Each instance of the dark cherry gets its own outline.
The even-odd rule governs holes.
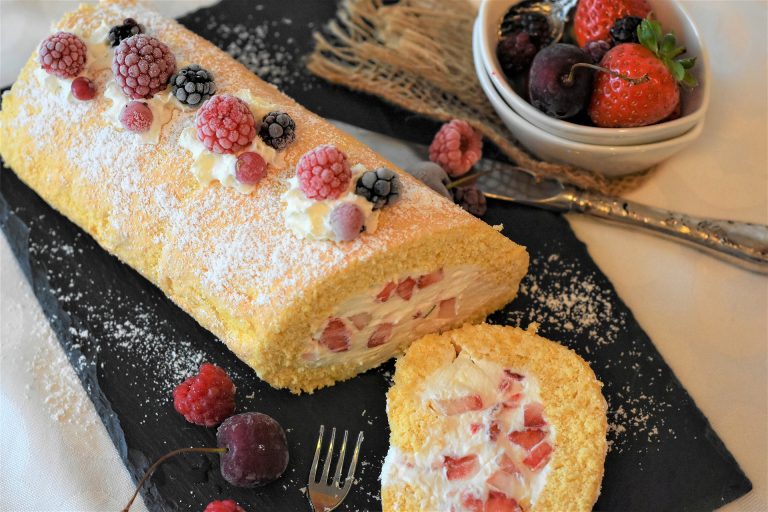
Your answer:
[[[585,64],[592,65],[592,57],[582,50],[574,45],[559,43],[543,48],[535,57],[531,66],[529,81],[529,93],[531,104],[548,115],[560,119],[572,117],[581,111],[586,105],[589,100],[592,89],[593,76],[594,70],[581,66]]]

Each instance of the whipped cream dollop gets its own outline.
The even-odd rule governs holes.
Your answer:
[[[95,72],[111,67],[112,51],[106,42],[109,28],[103,21],[94,31],[87,35],[78,30],[70,31],[82,39],[86,45],[86,64],[80,75],[92,78]],[[36,79],[49,93],[59,97],[61,101],[71,103],[80,102],[71,93],[71,85],[75,78],[61,78],[47,72],[39,66],[32,72]],[[55,33],[61,31],[54,26],[51,33]]]
[[[553,425],[546,420],[545,404],[541,402],[539,383],[535,376],[514,369],[504,368],[495,362],[471,357],[466,351],[462,351],[451,364],[440,369],[427,378],[418,397],[425,408],[430,408],[443,418],[443,428],[436,429],[417,452],[405,452],[391,445],[382,468],[382,486],[400,486],[409,484],[426,491],[429,502],[420,504],[430,510],[467,510],[489,500],[520,505],[527,511],[533,506],[545,485],[550,469],[549,459],[555,447],[556,433]]]
[[[192,153],[193,163],[190,169],[192,173],[202,185],[207,185],[214,181],[219,181],[222,186],[234,188],[238,192],[245,194],[251,193],[257,186],[244,184],[238,181],[236,177],[236,169],[237,155],[213,153],[198,139],[196,129],[193,125],[183,131],[179,140],[179,145]],[[240,152],[256,152],[270,165],[277,168],[282,168],[284,164],[283,157],[278,151],[264,143],[257,134],[251,144]],[[275,108],[275,106],[259,98],[254,97],[249,90],[242,89],[234,95],[246,103],[253,114],[258,128],[263,117],[269,112]]]
[[[354,192],[356,181],[367,169],[361,164],[352,165],[352,178],[347,192],[336,199],[316,200],[307,198],[305,194],[300,187],[298,177],[294,176],[288,180],[289,188],[281,197],[286,202],[285,215],[286,226],[298,236],[312,240],[328,240],[339,241],[330,224],[330,215],[334,208],[345,203],[352,203],[359,207],[364,216],[364,227],[366,233],[374,233],[378,226],[379,210],[373,210],[373,203]]]
[[[141,138],[142,143],[154,145],[158,143],[162,129],[172,118],[176,102],[169,88],[155,95],[149,99],[132,100],[125,96],[120,87],[114,80],[110,80],[104,91],[104,97],[111,102],[111,106],[103,114],[117,130],[126,130],[120,121],[120,114],[125,106],[131,101],[138,101],[146,104],[152,112],[152,122],[148,131],[135,135]]]

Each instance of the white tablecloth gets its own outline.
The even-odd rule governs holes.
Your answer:
[[[768,278],[737,269],[687,247],[654,236],[582,217],[570,216],[572,226],[708,418],[754,484],[756,489],[724,510],[767,511],[768,507]],[[63,355],[3,237],[0,250],[0,510],[119,510],[133,491],[131,481],[94,410]],[[665,162],[650,182],[628,196],[634,200],[698,215],[768,223],[768,98],[766,94],[768,3],[761,1],[723,1],[685,1],[708,46],[713,69],[712,102],[703,136],[686,151]],[[49,23],[78,2],[64,1],[0,0],[0,84],[11,83],[24,61],[48,31]],[[212,0],[160,1],[156,5],[168,15],[178,15]],[[381,146],[381,152],[393,151],[390,146]]]

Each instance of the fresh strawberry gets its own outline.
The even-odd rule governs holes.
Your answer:
[[[674,59],[686,50],[678,45],[673,34],[663,35],[661,25],[657,22],[645,19],[638,28],[638,34],[641,44],[628,43],[619,45],[607,52],[600,63],[601,67],[606,68],[610,72],[598,72],[594,82],[593,92],[588,111],[590,118],[599,127],[632,127],[649,125],[666,119],[678,108],[680,101],[679,83],[691,88],[698,84],[688,70],[695,64],[695,58]]]
[[[444,457],[444,465],[447,479],[449,480],[466,479],[472,477],[479,469],[479,464],[477,456],[473,454],[458,458],[447,456]]]
[[[611,28],[617,20],[626,16],[634,16],[646,18],[652,9],[646,0],[579,0],[574,17],[574,33],[576,41],[579,47],[584,47],[589,41],[609,40]]]

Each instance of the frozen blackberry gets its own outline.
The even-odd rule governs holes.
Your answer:
[[[527,33],[533,43],[539,48],[546,46],[552,42],[551,29],[549,22],[543,14],[536,12],[527,12],[523,13],[506,16],[502,23],[501,30],[502,35],[505,36],[514,32],[523,32]]]
[[[625,16],[625,17],[618,19],[613,25],[610,30],[611,37],[615,45],[626,43],[639,43],[639,40],[637,30],[643,19],[637,16]]]
[[[399,199],[401,191],[401,183],[396,173],[389,169],[381,167],[373,171],[367,171],[357,180],[355,193],[365,198],[373,204],[373,209],[376,210],[395,203]]]
[[[213,75],[198,64],[193,64],[183,68],[173,75],[170,82],[172,86],[172,90],[173,94],[180,103],[193,107],[198,107],[205,101],[211,98],[216,91],[216,87]]]
[[[274,111],[269,113],[263,118],[260,129],[259,135],[266,144],[278,150],[282,150],[295,140],[295,122],[287,113],[279,111]]]
[[[118,25],[111,28],[108,34],[108,41],[111,47],[117,47],[123,40],[133,36],[144,32],[144,26],[137,23],[137,21],[132,18],[126,18],[122,25]]]
[[[453,189],[454,197],[454,201],[465,210],[473,215],[479,217],[485,214],[487,210],[487,206],[486,199],[483,193],[479,190],[475,184],[468,184],[466,185],[459,186]]]

